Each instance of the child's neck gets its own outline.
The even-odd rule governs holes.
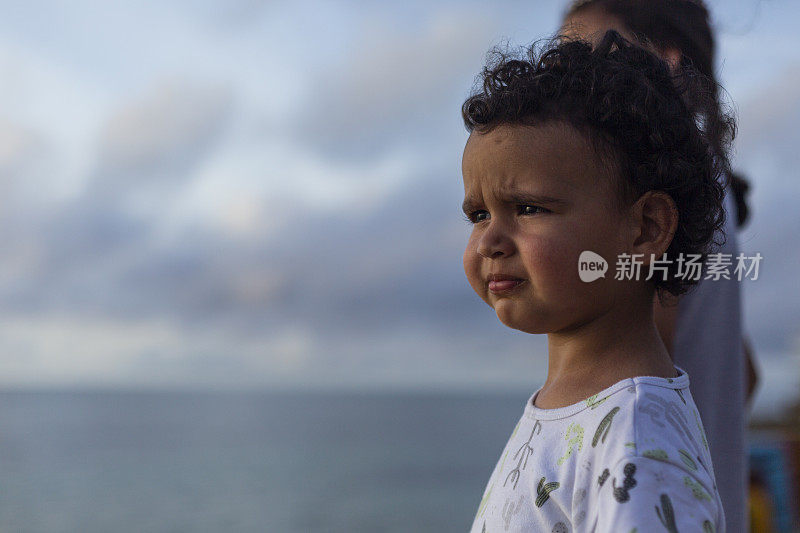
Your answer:
[[[654,323],[651,297],[646,303],[643,299],[639,304],[624,308],[616,307],[612,310],[568,331],[547,334],[549,362],[547,380],[535,400],[536,407],[549,409],[563,407],[579,402],[625,378],[639,376],[673,377],[677,375],[671,359]]]

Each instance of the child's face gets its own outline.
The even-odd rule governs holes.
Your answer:
[[[494,309],[499,319],[509,327],[530,333],[546,333],[564,331],[587,322],[610,308],[621,296],[622,284],[613,280],[617,254],[624,251],[631,227],[615,202],[616,190],[608,173],[598,160],[585,138],[569,126],[551,123],[540,126],[502,125],[485,134],[473,132],[465,147],[462,164],[465,193],[465,212],[473,222],[473,229],[463,258],[466,275],[475,292]],[[604,257],[609,267],[605,277],[589,283],[582,282],[578,274],[578,258],[583,250],[590,250]]]

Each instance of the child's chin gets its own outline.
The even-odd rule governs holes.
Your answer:
[[[526,333],[535,334],[544,334],[548,332],[546,327],[540,322],[532,320],[528,316],[526,320],[519,319],[519,317],[507,316],[501,313],[497,313],[498,319],[507,327]]]

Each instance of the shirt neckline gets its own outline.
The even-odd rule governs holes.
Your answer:
[[[683,389],[689,387],[689,377],[682,368],[674,366],[680,375],[673,378],[668,378],[652,376],[638,376],[624,379],[589,397],[569,406],[551,409],[540,408],[534,405],[535,398],[541,390],[541,386],[529,397],[525,406],[524,413],[530,418],[542,420],[551,420],[565,418],[576,414],[586,409],[623,389],[641,384],[645,384],[674,389]]]

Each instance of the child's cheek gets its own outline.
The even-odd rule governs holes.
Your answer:
[[[572,285],[575,280],[579,280],[577,273],[577,264],[578,256],[573,249],[574,243],[553,238],[542,237],[531,240],[529,249],[526,254],[529,266],[528,270],[534,281],[534,285],[538,285],[540,290],[549,292],[557,288],[563,288]]]
[[[481,270],[481,258],[477,252],[477,239],[472,235],[469,240],[463,256],[463,266],[468,282],[473,289],[482,299],[486,300],[487,296]]]

